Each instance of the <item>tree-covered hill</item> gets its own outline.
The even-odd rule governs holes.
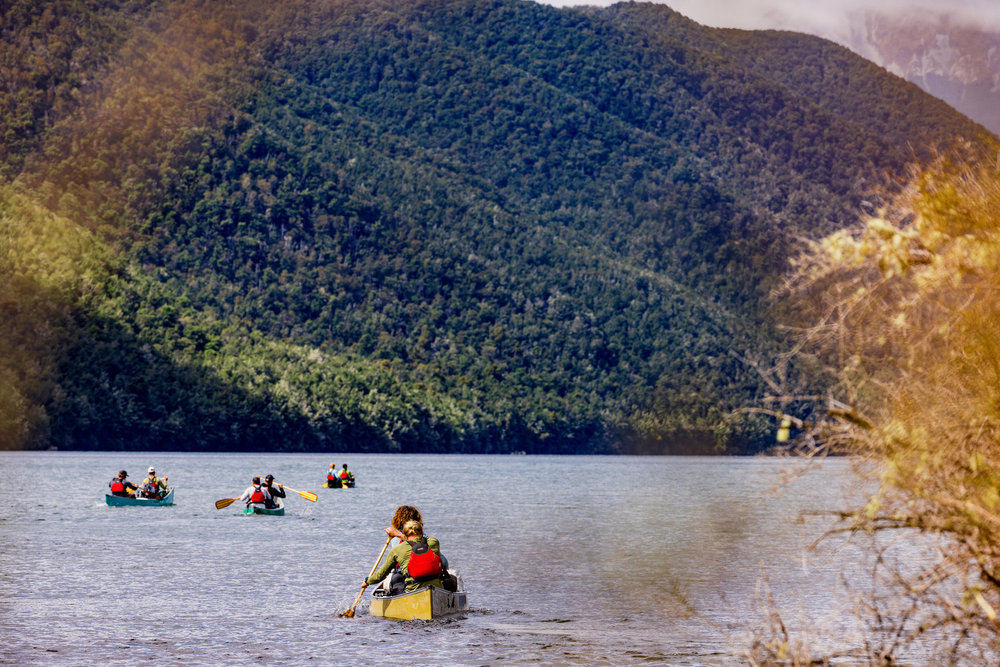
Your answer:
[[[559,10],[529,2],[461,0],[407,3],[325,0],[262,2],[55,0],[5,4],[2,26],[0,109],[0,215],[3,360],[0,438],[11,447],[580,452],[755,451],[770,438],[767,423],[726,417],[769,391],[755,368],[783,348],[765,303],[797,239],[842,227],[915,159],[990,140],[982,129],[913,87],[828,42],[800,35],[710,30],[658,5],[624,4],[605,9]]]

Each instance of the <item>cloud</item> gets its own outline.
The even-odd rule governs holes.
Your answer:
[[[813,0],[668,0],[661,2],[697,22],[714,27],[753,29],[783,29],[830,36],[846,34],[848,18],[851,14],[874,9],[885,14],[902,13],[912,17],[929,14],[948,14],[953,21],[970,24],[980,29],[1000,31],[1000,3],[996,0],[881,0],[877,4],[867,0],[826,0],[820,4]],[[614,0],[548,0],[543,3],[560,7],[580,5],[607,6],[614,4]]]

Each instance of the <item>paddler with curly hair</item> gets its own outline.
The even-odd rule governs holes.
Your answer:
[[[422,517],[418,508],[408,505],[402,505],[396,509],[391,521],[391,528],[397,532],[392,532],[387,528],[385,532],[388,535],[402,539],[402,533],[403,528],[408,521],[414,520],[422,523]]]

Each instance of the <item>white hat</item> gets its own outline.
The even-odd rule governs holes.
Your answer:
[[[152,467],[149,467],[147,472],[150,473],[154,473],[155,471],[154,467],[150,466]]]

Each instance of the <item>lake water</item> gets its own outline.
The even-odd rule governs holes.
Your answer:
[[[789,460],[760,458],[310,455],[150,453],[0,452],[0,502],[7,510],[0,521],[0,664],[86,665],[129,662],[180,665],[304,664],[509,665],[644,664],[735,665],[766,613],[762,601],[768,590],[789,626],[807,629],[817,643],[842,641],[858,631],[840,583],[861,561],[853,545],[830,542],[811,552],[806,547],[830,525],[826,519],[800,519],[800,512],[852,507],[848,463],[832,459],[772,493]],[[400,503],[420,507],[428,534],[438,537],[451,565],[461,573],[471,606],[468,614],[450,620],[401,622],[369,617],[367,592],[352,620],[338,616],[351,606],[386,539],[382,530]],[[123,467],[137,483],[151,464],[177,488],[174,507],[113,509],[103,502],[108,480]],[[280,482],[321,495],[314,504],[289,491],[285,517],[243,516],[238,503],[216,511],[215,500],[239,495],[254,474],[270,473]],[[322,489],[329,463],[348,464],[359,480],[355,489]]]

